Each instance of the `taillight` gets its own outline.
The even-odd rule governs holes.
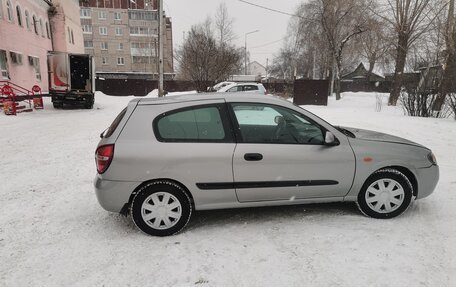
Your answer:
[[[95,155],[96,162],[97,168],[98,173],[101,174],[105,172],[109,166],[113,158],[114,152],[114,144],[110,144],[108,145],[104,145],[97,148]]]

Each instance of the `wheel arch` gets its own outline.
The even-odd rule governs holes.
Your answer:
[[[389,169],[393,169],[398,171],[405,175],[407,177],[411,184],[413,189],[413,195],[416,196],[417,196],[418,192],[418,182],[414,173],[409,169],[405,167],[396,165],[391,165],[393,166],[386,166],[378,169],[374,172],[371,175],[380,170]]]
[[[130,208],[133,200],[136,194],[145,186],[152,183],[163,182],[165,181],[177,185],[182,188],[189,198],[193,209],[195,208],[195,205],[193,196],[189,190],[185,185],[178,181],[172,179],[166,178],[159,178],[157,179],[153,179],[145,181],[138,185],[130,195],[128,202],[128,203],[125,204],[120,213],[124,215],[126,215],[130,212]]]

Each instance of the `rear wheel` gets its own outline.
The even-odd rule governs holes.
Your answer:
[[[164,181],[162,182],[152,183],[145,186],[136,194],[132,202],[132,218],[137,227],[141,229],[145,233],[156,236],[167,236],[177,233],[185,227],[191,217],[192,209],[191,203],[189,197],[181,187],[171,182]]]
[[[94,104],[93,102],[86,102],[84,106],[86,109],[92,109]]]
[[[92,109],[94,104],[94,97],[92,96],[85,99],[84,107],[87,109]]]
[[[411,202],[413,194],[413,189],[411,184],[407,177],[399,171],[392,169],[384,169],[376,172],[365,182],[358,196],[358,206],[362,213],[371,217],[383,219],[396,217],[401,214],[407,209]]]

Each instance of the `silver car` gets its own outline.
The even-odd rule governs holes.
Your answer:
[[[255,93],[267,94],[267,91],[263,84],[259,83],[237,83],[233,82],[223,86],[217,89],[217,92],[221,93],[226,92],[230,92],[228,93],[234,92]]]
[[[421,145],[398,137],[371,131],[333,126],[311,113],[287,101],[270,96],[232,93],[216,93],[212,94],[173,96],[157,99],[149,98],[132,100],[103,134],[96,151],[97,174],[94,183],[99,204],[108,211],[130,214],[135,224],[143,231],[151,235],[164,236],[173,234],[181,230],[189,221],[193,210],[200,210],[344,201],[356,201],[360,210],[365,215],[376,218],[391,218],[399,215],[407,209],[413,199],[421,199],[432,193],[438,181],[439,171],[434,155],[429,149]]]

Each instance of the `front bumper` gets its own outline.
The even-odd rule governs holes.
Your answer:
[[[108,211],[120,213],[120,212],[125,204],[128,203],[130,196],[135,189],[140,183],[136,182],[114,181],[103,179],[98,175],[94,178],[94,186],[96,195],[99,203],[104,209]]]
[[[434,191],[439,179],[439,167],[436,165],[432,165],[431,167],[423,168],[419,168],[415,171],[417,171],[418,190],[417,197],[415,198],[419,199],[424,198],[428,196]]]

